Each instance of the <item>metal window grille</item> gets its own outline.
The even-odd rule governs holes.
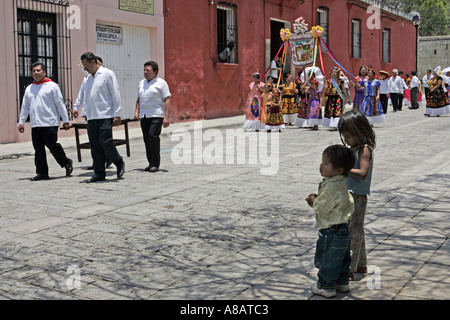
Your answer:
[[[62,0],[14,0],[14,11],[15,23],[14,27],[15,43],[15,62],[17,85],[16,98],[17,104],[16,108],[17,112],[17,119],[19,116],[23,97],[25,90],[33,81],[30,68],[34,62],[41,62],[45,64],[47,68],[47,77],[58,83],[61,89],[66,105],[70,119],[73,119],[72,88],[71,49],[70,30],[67,26],[67,8],[70,2]]]
[[[353,19],[352,22],[352,57],[355,58],[360,58],[361,56],[361,21],[358,19]]]
[[[391,62],[390,61],[390,29],[384,29],[382,32],[382,62],[387,63]]]
[[[222,1],[218,3],[217,10],[217,38],[218,58],[219,62],[232,63],[238,63],[237,44],[238,44],[237,37],[237,5],[229,2],[224,2]],[[232,49],[229,52],[229,54],[222,54],[230,44],[234,45]]]
[[[321,7],[317,9],[317,24],[321,26],[324,30],[321,37],[326,42],[328,46],[330,46],[329,39],[329,24],[328,17],[329,9],[325,7]]]

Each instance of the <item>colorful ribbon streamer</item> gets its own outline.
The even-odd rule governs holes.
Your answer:
[[[311,68],[311,72],[309,77],[311,77],[314,71],[314,69],[316,65],[317,56],[318,50],[318,42],[317,38],[315,38],[314,53],[313,67]]]
[[[323,58],[322,54],[321,45],[318,46],[319,50],[319,54],[321,65],[321,70],[323,75],[325,75],[325,74],[324,70],[325,71],[324,67]]]
[[[277,87],[279,87],[282,77],[283,79],[283,75],[286,59],[285,60],[286,52],[287,45],[285,45],[283,50],[282,59],[282,63],[280,73],[280,75],[278,79]]]
[[[273,60],[275,60],[276,59],[283,48],[285,46],[286,42],[283,42],[281,46]],[[270,69],[270,65],[269,67],[266,71],[264,75],[263,79],[265,79]]]
[[[325,42],[322,38],[319,38],[321,42],[324,46],[325,50],[329,53],[330,58],[343,70],[349,75],[355,79],[356,80],[357,80],[355,76],[354,76],[348,71],[339,63],[334,55],[329,48]]]

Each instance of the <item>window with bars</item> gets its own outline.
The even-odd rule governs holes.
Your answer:
[[[17,89],[17,115],[19,115],[23,97],[25,90],[33,81],[30,68],[33,63],[40,62],[46,65],[47,71],[47,77],[59,84],[67,107],[70,119],[73,119],[72,96],[72,82],[70,60],[70,30],[66,27],[68,1],[40,0],[14,0],[14,11],[16,23],[15,31],[16,47],[16,72],[18,88]]]
[[[24,90],[32,81],[30,68],[33,63],[38,61],[44,63],[47,68],[47,77],[52,79],[53,81],[58,82],[58,74],[53,72],[57,68],[58,58],[55,44],[56,42],[56,15],[49,13],[43,13],[20,9],[19,8],[17,18],[18,55],[19,65],[19,79],[20,87]]]
[[[316,16],[317,25],[320,25],[324,30],[321,37],[330,48],[329,37],[329,17],[328,19],[329,13],[329,9],[326,7],[319,7],[317,10],[317,18]]]
[[[382,32],[382,62],[385,63],[389,63],[390,61],[390,29],[384,29]]]
[[[219,1],[217,8],[217,40],[218,58],[218,62],[223,63],[231,63],[238,64],[237,35],[237,5],[229,2]]]
[[[352,22],[352,58],[361,58],[361,20],[357,19],[353,19]]]

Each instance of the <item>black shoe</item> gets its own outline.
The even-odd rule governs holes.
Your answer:
[[[95,175],[90,179],[85,182],[88,183],[94,183],[99,181],[103,181],[107,180],[103,177],[100,177],[96,175]]]
[[[68,159],[68,165],[67,163],[65,167],[66,171],[66,176],[69,177],[73,171],[73,161],[70,159]]]
[[[159,168],[157,167],[150,167],[149,170],[149,172],[154,173],[159,171]]]
[[[34,181],[48,180],[49,178],[49,176],[47,175],[41,174],[37,174],[37,175],[29,180]]]
[[[149,172],[151,167],[150,165],[148,166],[144,169],[144,171]]]
[[[125,172],[125,164],[123,160],[118,164],[116,165],[117,167],[117,177],[118,179],[122,178]]]

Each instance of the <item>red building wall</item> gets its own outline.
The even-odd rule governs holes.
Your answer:
[[[367,12],[367,4],[356,0],[299,0],[236,0],[228,1],[237,5],[238,45],[238,64],[227,64],[217,63],[217,8],[218,0],[192,0],[188,1],[172,0],[165,0],[165,44],[166,66],[165,77],[171,89],[173,110],[172,115],[174,121],[181,121],[224,117],[244,114],[248,87],[253,73],[257,71],[263,74],[268,66],[266,60],[266,43],[271,33],[271,19],[292,22],[302,15],[310,27],[317,25],[316,12],[319,7],[327,7],[329,11],[329,46],[339,61],[347,70],[356,75],[361,65],[371,65],[377,70],[384,69],[390,72],[394,67],[407,73],[414,69],[416,50],[416,36],[415,29],[411,21],[388,12],[381,12],[381,29],[368,29],[366,21],[371,16]],[[361,19],[361,58],[357,59],[351,57],[352,43],[351,39],[352,19]],[[391,28],[391,63],[382,63],[382,28]],[[324,55],[325,70],[327,74],[330,68],[335,65],[328,56]]]

